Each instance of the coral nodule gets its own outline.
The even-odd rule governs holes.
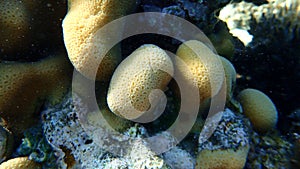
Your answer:
[[[64,42],[70,59],[77,71],[89,78],[93,79],[94,74],[94,70],[98,70],[96,80],[108,81],[120,60],[120,46],[115,46],[112,50],[107,49],[110,39],[109,35],[98,34],[97,31],[110,22],[123,16],[131,12],[135,7],[136,0],[126,0],[128,1],[120,0],[109,1],[101,0],[68,0],[69,10],[63,21],[63,25]],[[121,28],[111,28],[113,33],[121,36],[122,32],[118,32]],[[101,53],[106,50],[111,51],[107,55],[103,57]],[[98,60],[102,57],[104,58],[100,66]]]
[[[249,118],[255,130],[262,132],[265,132],[275,127],[278,120],[278,114],[275,106],[269,97],[260,91],[255,89],[245,89],[239,93],[238,97],[237,97],[239,102],[241,103],[244,114]]]
[[[148,45],[144,45],[135,50],[135,51],[124,60],[120,64],[115,71],[110,83],[107,99],[108,105],[112,112],[120,116],[124,117],[128,119],[135,119],[143,115],[146,111],[151,112],[155,111],[155,109],[157,102],[161,97],[161,93],[153,93],[152,90],[157,89],[164,90],[171,79],[171,77],[173,74],[173,64],[171,60],[164,50],[154,45]],[[148,100],[148,95],[150,100]]]
[[[198,88],[200,96],[200,101],[210,98],[216,95],[220,90],[222,86],[224,79],[224,72],[223,67],[218,55],[217,55],[207,46],[203,43],[199,41],[195,40],[185,41],[182,45],[179,46],[176,55],[180,57],[175,59],[175,64],[178,68],[180,73],[186,81],[190,83],[190,85]],[[182,59],[186,65],[180,64],[178,59]]]

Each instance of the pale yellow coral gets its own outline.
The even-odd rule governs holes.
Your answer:
[[[0,169],[40,169],[41,167],[41,165],[31,160],[30,161],[28,157],[16,157],[18,158],[14,158],[2,163],[0,166]]]
[[[108,45],[111,40],[110,35],[102,34],[98,34],[97,31],[106,24],[122,16],[127,14],[135,8],[136,0],[108,0],[68,0],[69,10],[63,21],[64,42],[68,52],[69,57],[74,66],[80,73],[89,78],[93,78],[96,69],[98,71],[96,79],[99,80],[108,81],[110,78],[113,71],[120,60],[120,47],[118,46],[114,47],[103,59],[103,60],[99,66],[99,58],[104,57],[99,54],[108,49]],[[122,32],[119,28],[110,28],[115,35],[121,36]]]
[[[249,146],[244,146],[246,147],[241,147],[236,150],[231,149],[203,150],[198,154],[197,158],[196,169],[242,169],[245,165],[249,149]]]
[[[265,132],[275,127],[276,124],[278,119],[278,114],[275,106],[269,97],[260,91],[259,91],[255,89],[246,89],[242,91],[238,94],[237,100],[241,103],[244,114],[249,118],[252,124],[257,131]]]
[[[208,47],[203,43],[199,41],[193,40],[185,42],[178,48],[176,55],[180,57],[175,59],[175,63],[179,70],[179,72],[190,85],[197,87],[199,90],[200,98],[203,102],[204,99],[210,98],[214,96],[218,93],[222,86],[224,79],[224,72],[223,67],[218,55],[217,55]],[[180,64],[177,59],[182,59],[186,65]]]
[[[111,111],[118,115],[122,116],[129,119],[135,119],[142,115],[145,111],[154,112],[155,104],[150,105],[151,99],[149,102],[148,98],[153,89],[159,89],[164,90],[169,82],[173,73],[173,65],[171,60],[167,54],[163,50],[158,47],[154,45],[143,45],[135,51],[124,60],[120,64],[115,71],[110,83],[107,99],[108,104]],[[160,94],[154,94],[152,98],[153,103],[158,101],[160,97]]]

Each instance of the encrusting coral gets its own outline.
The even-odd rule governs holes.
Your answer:
[[[148,45],[150,44],[142,46],[136,50],[124,60],[121,63],[117,68],[112,77],[109,88],[107,97],[107,101],[108,105],[112,112],[120,116],[130,119],[135,119],[143,115],[145,111],[151,112],[155,111],[155,109],[157,102],[161,97],[161,93],[150,93],[155,89],[165,90],[173,74],[173,64],[171,60],[167,54],[160,48],[154,45]]]
[[[278,114],[275,106],[270,98],[262,92],[255,89],[245,89],[238,94],[237,98],[239,102],[240,102],[242,106],[243,112],[250,120],[255,130],[262,132],[265,132],[275,127],[278,120]]]
[[[214,96],[218,93],[222,86],[224,79],[224,72],[223,67],[218,55],[217,55],[207,46],[203,43],[195,40],[191,40],[186,42],[179,46],[176,55],[185,62],[186,65],[183,65],[178,62],[178,59],[175,59],[175,64],[178,68],[180,73],[183,77],[191,86],[195,86],[199,89],[200,101],[210,98]]]
[[[2,163],[0,166],[0,169],[40,169],[41,167],[41,165],[37,163],[32,160],[31,160],[27,157],[16,157],[18,158],[14,158]]]
[[[120,46],[116,46],[105,56],[101,56],[101,52],[104,50],[108,50],[107,45],[110,37],[102,37],[107,35],[98,35],[97,31],[106,24],[131,12],[135,8],[136,0],[115,0],[111,1],[99,0],[68,0],[69,11],[63,21],[63,25],[64,42],[70,59],[74,66],[80,73],[89,78],[93,78],[94,70],[98,70],[96,80],[108,81],[110,78],[116,66],[119,62],[121,57],[120,50]],[[115,34],[121,35],[123,31],[119,32],[119,28],[115,28],[118,30],[112,31]],[[103,57],[103,60],[99,66],[98,60]]]
[[[15,136],[20,137],[23,131],[35,124],[39,119],[39,110],[46,100],[53,104],[58,103],[63,96],[68,87],[70,80],[71,67],[64,55],[59,55],[57,56],[47,58],[38,62],[23,63],[19,62],[4,62],[0,63],[0,116],[4,119],[4,124]]]

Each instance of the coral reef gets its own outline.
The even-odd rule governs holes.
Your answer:
[[[192,86],[198,87],[200,96],[200,101],[210,98],[216,95],[220,90],[224,80],[224,72],[223,67],[218,55],[214,54],[212,50],[203,43],[199,41],[193,40],[185,42],[178,48],[176,55],[185,62],[186,65],[181,65],[177,58],[175,60],[175,64],[178,68],[184,79],[186,81]]]
[[[76,69],[85,76],[94,79],[94,70],[98,70],[97,76],[97,80],[105,81],[109,80],[116,66],[120,60],[120,47],[118,46],[112,49],[110,53],[103,57],[100,53],[107,50],[107,45],[110,44],[110,38],[115,37],[111,35],[116,35],[121,36],[120,28],[111,28],[113,34],[97,34],[97,31],[103,26],[111,21],[129,13],[135,8],[136,0],[122,1],[123,0],[107,1],[102,0],[98,1],[94,0],[90,1],[80,0],[69,0],[68,3],[69,9],[67,14],[63,21],[63,25],[64,42],[70,59]],[[103,59],[100,65],[99,59]]]
[[[210,169],[217,168],[229,168],[236,169],[244,167],[249,149],[249,139],[250,135],[249,122],[240,115],[234,114],[231,110],[227,109],[223,112],[220,112],[211,117],[207,119],[208,123],[204,126],[203,130],[205,133],[199,137],[199,145],[196,168],[206,168]],[[218,125],[212,135],[208,140],[205,140],[207,134],[209,134],[211,129],[213,128],[212,125]],[[221,116],[221,120],[218,124],[213,121],[218,120],[218,116]]]
[[[157,102],[161,97],[161,93],[153,93],[152,90],[157,89],[165,90],[167,85],[171,79],[171,77],[173,74],[173,65],[171,60],[167,54],[160,48],[154,45],[143,45],[135,51],[124,60],[120,64],[115,71],[111,80],[108,92],[107,98],[107,102],[111,111],[120,116],[124,117],[128,119],[135,119],[145,115],[149,113],[154,113]],[[148,101],[148,96],[150,97]]]
[[[245,168],[248,169],[254,169],[265,168],[269,169],[274,168],[282,169],[286,168],[290,168],[290,162],[292,151],[292,145],[291,143],[287,141],[287,139],[279,135],[279,133],[273,132],[268,134],[264,136],[262,136],[255,132],[254,131],[251,135],[250,144],[250,150],[248,156],[247,162]]]
[[[202,0],[65,0],[12,0],[0,2],[0,168],[55,168],[146,169],[150,168],[161,169],[181,168],[186,169],[209,169],[224,168],[229,169],[300,168],[300,120],[299,97],[300,61],[299,57],[300,33],[300,0],[218,0],[214,1]],[[117,43],[127,28],[134,25],[123,23],[116,26],[104,27],[112,21],[133,12],[162,12],[161,18],[139,17],[134,31],[145,28],[139,21],[145,21],[152,28],[156,27],[158,31],[176,34],[176,38],[159,34],[147,33],[130,37]],[[168,20],[165,24],[166,14],[176,15],[192,23],[208,35],[209,39],[202,33],[188,32],[188,38],[182,38],[187,30],[183,23]],[[82,83],[73,82],[71,92],[72,64],[79,73]],[[177,53],[178,57],[170,55],[162,49]],[[195,108],[196,115],[190,118],[194,105],[200,106]],[[191,130],[184,132],[188,125],[193,126]],[[90,94],[88,87],[96,87]],[[187,85],[187,95],[182,86]],[[66,48],[70,62],[64,53]],[[182,111],[186,105],[187,110]]]
[[[62,98],[68,87],[71,78],[70,76],[71,68],[66,58],[62,54],[57,56],[51,57],[40,61],[31,63],[11,62],[4,62],[0,63],[0,114],[4,121],[5,126],[16,136],[21,137],[23,131],[35,124],[39,119],[39,110],[46,100],[54,104],[59,102]]]
[[[18,158],[14,158],[2,163],[0,166],[1,169],[41,169],[41,168],[40,164],[37,163],[32,160],[31,160],[27,157],[16,157]]]
[[[14,142],[12,133],[6,129],[4,127],[0,126],[0,163],[9,158],[12,153],[13,149],[13,144]]]
[[[275,127],[278,120],[278,114],[275,106],[269,97],[263,93],[255,89],[246,89],[242,91],[241,91],[237,97],[238,100],[241,104],[243,111],[243,112],[250,120],[255,130],[262,132],[266,132]]]

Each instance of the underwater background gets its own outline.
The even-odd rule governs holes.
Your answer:
[[[300,12],[300,0],[89,0],[0,0],[0,169],[72,168],[139,169],[194,169],[273,169],[300,168]],[[103,32],[99,31],[113,21],[131,14],[137,20],[110,27]],[[148,25],[165,34],[151,32],[125,37],[126,30],[145,30]],[[188,22],[201,31],[197,34],[189,31],[178,17]],[[160,18],[148,17],[147,12],[157,13]],[[176,19],[165,21],[170,16],[176,16]],[[188,38],[179,39],[174,37],[184,37],[188,33]],[[173,57],[164,49],[178,56]],[[117,43],[113,41],[126,37]]]

